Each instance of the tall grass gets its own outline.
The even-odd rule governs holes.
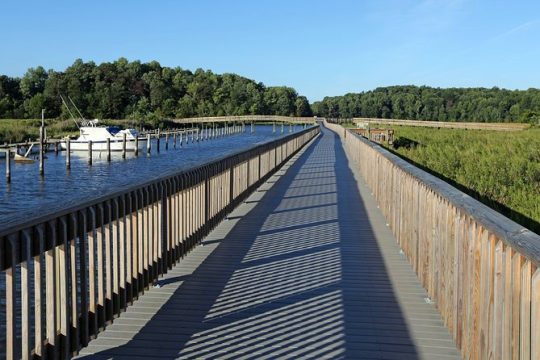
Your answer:
[[[534,231],[540,234],[540,128],[516,132],[506,132],[478,130],[444,129],[396,126],[395,131],[397,148],[390,148],[394,152],[453,184],[493,208]]]

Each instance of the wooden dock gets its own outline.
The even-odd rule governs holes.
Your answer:
[[[398,245],[368,188],[351,167],[337,134],[322,128],[322,135],[310,146],[303,149],[238,207],[193,250],[99,335],[80,351],[79,359],[193,358],[248,358],[265,359],[288,358],[421,359],[459,359],[460,355],[439,314]]]

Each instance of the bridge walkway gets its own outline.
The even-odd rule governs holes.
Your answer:
[[[425,300],[427,295],[393,237],[367,188],[351,169],[338,137],[328,129],[323,129],[321,136],[298,154],[223,222],[192,252],[92,342],[78,356],[84,359],[200,358],[242,358],[265,359],[287,358],[422,359],[460,359],[459,354],[434,305]]]

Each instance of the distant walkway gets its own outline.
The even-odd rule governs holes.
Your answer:
[[[82,359],[194,358],[241,358],[264,359],[290,358],[418,359],[460,359],[459,354],[433,305],[426,302],[426,294],[388,228],[368,190],[357,182],[350,168],[338,136],[323,128],[322,136],[274,176],[205,239],[204,245],[196,248],[160,281],[160,288],[152,288],[81,352]]]

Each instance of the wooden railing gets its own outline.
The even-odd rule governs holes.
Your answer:
[[[402,249],[429,295],[431,301],[435,303],[445,324],[465,359],[540,359],[540,236],[521,226],[463,193],[441,180],[421,170],[379,146],[335,124],[325,123],[327,127],[338,133],[342,140],[347,154],[364,178]]]
[[[319,127],[312,127],[305,130],[237,154],[101,198],[0,231],[0,269],[5,273],[6,317],[4,355],[9,359],[20,358],[69,358],[83,347],[190,250],[228,213],[293,155],[319,133]]]
[[[521,131],[530,128],[532,125],[525,123],[503,123],[469,122],[447,121],[410,120],[402,119],[369,118],[368,118],[351,118],[347,119],[327,119],[329,122],[338,124],[347,123],[362,123],[386,125],[411,126],[427,127],[446,128],[477,130],[510,131]]]
[[[227,116],[205,117],[184,118],[171,120],[177,123],[184,123],[188,124],[205,123],[233,122],[274,122],[297,123],[314,123],[316,119],[313,117],[293,117],[273,115],[246,115],[242,116]]]

